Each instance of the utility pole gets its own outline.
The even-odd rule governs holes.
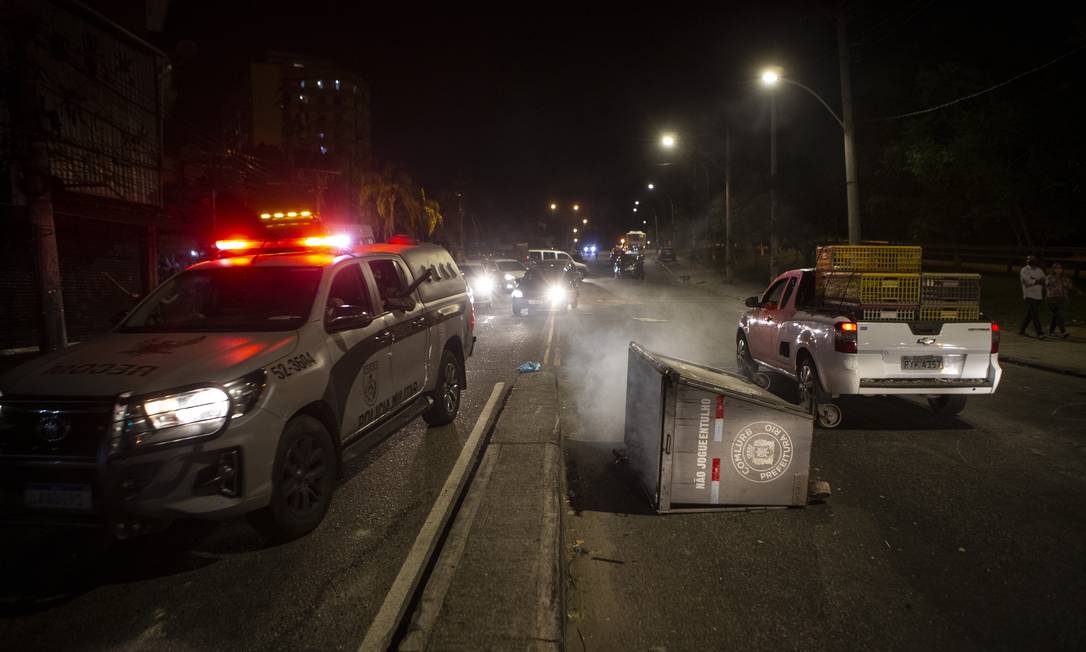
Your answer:
[[[731,193],[730,189],[731,177],[731,140],[730,127],[727,127],[725,137],[725,179],[724,208],[725,250],[724,254],[725,276],[726,280],[731,281],[734,273],[732,255],[732,231],[731,208]]]
[[[848,42],[846,32],[846,19],[843,7],[838,13],[838,40],[844,131],[844,151],[845,155],[849,243],[854,245],[862,243],[860,207],[858,184],[856,177],[856,167],[854,143],[854,124],[851,89]]]
[[[35,256],[40,324],[39,349],[44,353],[67,347],[67,340],[62,289],[53,205],[51,195],[51,164],[47,138],[43,132],[37,83],[38,71],[34,62],[34,47],[35,35],[31,29],[17,29],[21,37],[16,52],[19,97],[16,104],[15,127],[22,145],[20,154],[21,158],[22,190],[25,195]]]
[[[770,237],[769,248],[769,264],[770,280],[777,275],[776,260],[778,238],[776,230],[776,202],[777,168],[776,125],[776,109],[775,94],[770,94],[770,169],[769,224]]]

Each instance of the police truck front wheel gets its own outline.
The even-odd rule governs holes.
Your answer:
[[[312,531],[320,524],[328,510],[337,481],[337,459],[331,435],[320,421],[307,415],[298,415],[288,422],[280,439],[273,467],[271,503],[266,507],[249,515],[250,524],[265,537],[275,542],[284,542],[298,538]]]
[[[439,368],[437,382],[432,395],[433,405],[422,415],[427,424],[433,426],[442,426],[453,422],[458,413],[461,395],[461,372],[459,360],[451,350],[446,349],[443,353]]]

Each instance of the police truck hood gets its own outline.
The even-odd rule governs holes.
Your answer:
[[[291,353],[297,346],[297,334],[293,331],[226,333],[191,332],[173,333],[114,333],[38,358],[12,370],[0,382],[0,391],[7,395],[91,396],[111,396],[126,392],[141,394],[201,383],[226,383]]]

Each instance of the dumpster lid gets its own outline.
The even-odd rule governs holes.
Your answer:
[[[734,373],[685,360],[649,351],[639,344],[631,340],[630,349],[636,351],[651,362],[662,373],[671,373],[677,376],[680,382],[700,387],[709,391],[720,392],[776,409],[790,412],[810,419],[814,418],[798,406],[787,401],[768,391],[764,390]]]

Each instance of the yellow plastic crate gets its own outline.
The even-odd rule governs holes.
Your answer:
[[[816,269],[821,272],[879,272],[902,273],[919,273],[921,269],[922,248],[917,246],[865,245],[831,245],[816,248]]]
[[[920,317],[921,321],[977,321],[980,317],[980,306],[950,305],[921,305],[920,312]]]
[[[973,305],[979,305],[980,297],[980,285],[981,279],[980,274],[924,273],[921,280],[921,302],[925,304],[937,305],[960,304],[964,306]]]
[[[864,273],[845,273],[835,272],[824,275],[823,297],[827,300],[848,302],[862,305],[909,304],[920,304],[920,274]]]

